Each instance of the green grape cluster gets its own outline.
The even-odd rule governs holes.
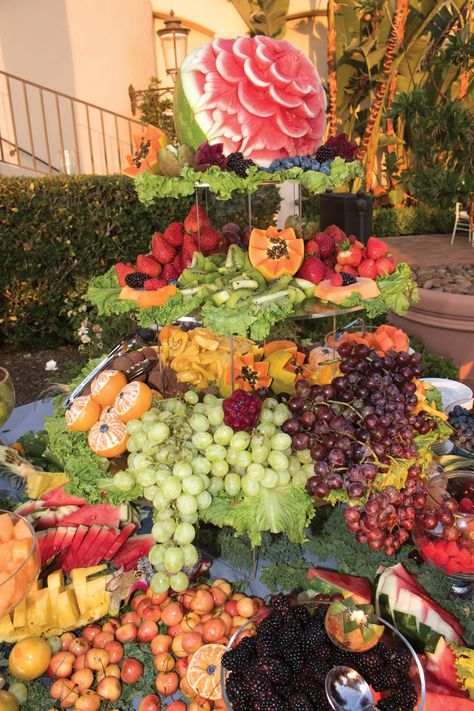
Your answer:
[[[211,394],[205,395],[201,403],[195,391],[188,390],[182,399],[174,398],[159,401],[139,419],[127,422],[128,440],[128,471],[119,473],[142,487],[143,494],[154,506],[154,524],[151,532],[156,542],[150,551],[149,558],[156,571],[150,586],[156,593],[163,592],[170,587],[177,592],[185,590],[190,583],[185,571],[197,563],[199,555],[193,543],[200,512],[210,506],[214,495],[221,491],[235,497],[257,496],[262,488],[272,488],[290,484],[303,490],[307,480],[313,473],[313,465],[309,449],[293,453],[291,447],[291,436],[281,431],[281,425],[291,416],[288,407],[271,397],[264,401],[259,424],[252,433],[235,431],[224,423],[223,400]]]

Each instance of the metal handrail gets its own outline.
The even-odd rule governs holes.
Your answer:
[[[52,157],[58,155],[62,173],[88,173],[111,174],[120,172],[125,154],[134,152],[133,133],[142,128],[142,124],[135,119],[34,82],[0,70],[0,146],[3,141],[16,148],[8,155],[0,149],[0,161],[40,173],[50,174],[58,171]]]

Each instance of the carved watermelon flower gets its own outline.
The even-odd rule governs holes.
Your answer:
[[[206,140],[211,144],[223,143],[225,154],[239,151],[260,165],[268,165],[275,159],[296,155],[311,155],[321,143],[326,121],[326,96],[315,67],[303,53],[287,41],[275,40],[265,36],[257,36],[253,38],[241,37],[234,40],[217,39],[193,51],[183,62],[175,92],[175,123],[179,140],[196,148]]]

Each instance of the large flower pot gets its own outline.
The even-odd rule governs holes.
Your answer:
[[[420,301],[410,308],[405,316],[401,317],[391,313],[389,317],[391,322],[422,341],[427,349],[452,359],[459,368],[459,379],[464,382],[472,388],[474,387],[474,296],[453,294],[436,290],[428,290],[419,288]]]

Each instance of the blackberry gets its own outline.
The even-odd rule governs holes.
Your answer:
[[[415,688],[410,679],[404,677],[392,691],[390,698],[398,704],[397,711],[411,711],[416,707],[418,700],[418,696]]]
[[[280,612],[284,616],[288,616],[291,612],[293,608],[289,597],[279,592],[278,594],[271,596],[268,606],[273,610]]]
[[[270,656],[275,649],[274,642],[270,637],[260,637],[255,639],[255,650],[258,655],[265,656]]]
[[[325,629],[325,619],[327,610],[327,606],[323,605],[319,605],[312,615],[312,620],[311,624],[316,627],[320,628]]]
[[[273,686],[270,680],[267,676],[261,674],[253,678],[248,682],[247,687],[249,694],[253,700],[259,700],[267,695],[273,692]]]
[[[313,705],[305,694],[301,693],[298,693],[291,696],[288,700],[288,711],[313,711]]]
[[[357,282],[357,278],[352,275],[346,272],[343,271],[341,272],[343,284],[341,285],[345,286],[353,284]]]
[[[358,654],[358,659],[354,665],[354,667],[370,684],[374,677],[381,671],[384,665],[384,662],[381,656],[371,652]]]
[[[256,637],[263,636],[268,636],[272,638],[279,636],[280,630],[283,623],[283,615],[277,610],[273,610],[268,617],[258,624]]]
[[[286,647],[290,644],[299,641],[301,637],[302,631],[300,626],[297,620],[291,619],[285,624],[284,624],[281,630],[281,634],[282,646]]]
[[[255,652],[255,640],[251,637],[244,637],[238,645],[231,650],[224,653],[222,660],[222,665],[227,669],[231,671],[237,671],[246,667]]]
[[[243,680],[237,673],[233,672],[228,678],[226,682],[226,688],[227,694],[235,710],[238,704],[249,707],[250,697]]]
[[[402,711],[397,703],[391,697],[387,697],[382,699],[377,702],[377,708],[381,711]]]
[[[331,707],[328,702],[324,687],[311,684],[308,684],[305,693],[306,695],[313,705],[313,707],[319,711],[330,711]]]
[[[311,616],[306,606],[302,605],[297,605],[299,606],[294,607],[292,613],[292,617],[298,621],[298,622],[306,627],[311,621]]]
[[[292,673],[290,669],[283,661],[279,660],[272,660],[273,662],[270,669],[267,673],[267,675],[270,680],[276,687],[285,686],[289,685],[291,681],[292,677]]]
[[[258,703],[258,707],[259,711],[287,711],[286,703],[276,694],[270,694],[267,696]],[[257,708],[256,704],[253,708]]]
[[[135,289],[143,289],[145,281],[151,278],[150,276],[142,272],[134,272],[125,276],[125,282],[128,287]]]
[[[410,652],[406,648],[395,649],[385,648],[382,653],[383,658],[387,664],[393,667],[403,674],[407,674],[410,669],[412,660]]]
[[[285,660],[288,664],[293,672],[299,672],[303,668],[305,661],[304,655],[301,649],[297,646],[291,645],[285,651]]]
[[[385,666],[373,676],[372,685],[375,691],[381,691],[396,688],[400,682],[400,674],[396,669]]]
[[[240,177],[244,178],[247,177],[247,169],[256,164],[250,159],[245,159],[241,152],[235,152],[230,154],[227,158],[227,164],[226,169],[231,172],[233,172]]]
[[[315,155],[315,159],[321,163],[323,163],[334,158],[335,156],[335,152],[333,148],[322,145],[317,150]]]
[[[301,647],[305,654],[319,654],[319,648],[320,644],[330,651],[330,647],[324,644],[327,640],[327,636],[324,629],[321,628],[314,625],[309,625],[303,632],[301,639]]]
[[[306,680],[318,684],[324,684],[325,677],[333,665],[330,661],[326,660],[311,659],[306,662],[304,669],[304,672],[306,676]]]

